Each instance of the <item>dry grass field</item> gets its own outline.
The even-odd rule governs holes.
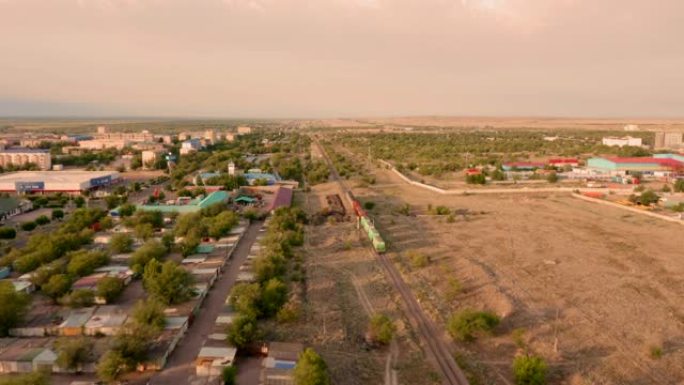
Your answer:
[[[511,383],[511,361],[521,346],[544,357],[550,363],[552,384],[679,384],[684,382],[684,271],[682,226],[574,199],[565,195],[533,196],[444,196],[407,186],[385,170],[376,170],[379,187],[356,189],[358,195],[377,204],[374,210],[380,230],[390,243],[390,255],[399,266],[426,310],[442,323],[454,311],[467,308],[492,310],[504,319],[493,337],[483,338],[473,343],[456,343],[454,347],[462,364],[483,383]],[[450,223],[443,217],[425,215],[428,204],[446,206],[461,213]],[[429,256],[431,261],[427,267],[415,268],[409,261],[409,255],[416,252]],[[449,280],[458,280],[463,288],[460,294],[448,296]],[[395,208],[406,203],[411,206],[412,216],[396,215]]]
[[[305,247],[307,279],[302,316],[296,323],[280,324],[272,328],[281,340],[301,341],[315,348],[329,362],[333,383],[343,385],[383,384],[387,385],[410,384],[427,385],[436,384],[439,378],[426,361],[400,309],[400,300],[386,280],[382,269],[368,248],[353,222],[347,221],[307,226]],[[374,313],[384,313],[394,320],[397,331],[397,337],[391,347],[370,348],[364,341],[369,319]],[[310,214],[318,213],[326,205],[325,194],[339,193],[339,187],[332,182],[314,187],[311,193],[297,194],[298,204]]]

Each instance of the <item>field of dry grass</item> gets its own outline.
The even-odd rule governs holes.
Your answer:
[[[521,329],[523,337],[517,344],[545,358],[551,366],[551,384],[678,384],[684,382],[684,310],[684,261],[682,255],[681,226],[574,199],[566,195],[536,196],[442,196],[407,186],[385,171],[376,169],[379,187],[355,190],[356,194],[375,202],[379,228],[390,244],[390,255],[409,281],[424,307],[441,323],[453,312],[466,308],[491,310],[504,318],[494,336],[470,344],[458,343],[453,347],[470,371],[484,383],[509,383],[511,379],[511,361],[519,349],[512,338],[515,329]],[[453,223],[447,223],[446,218],[425,215],[428,204],[447,206],[464,214],[455,216]],[[432,260],[426,268],[415,268],[407,261],[410,252],[426,254]],[[449,280],[458,280],[464,289],[459,295],[448,297]],[[396,215],[395,208],[409,203],[415,216]],[[658,347],[663,357],[656,357],[650,352]]]
[[[411,330],[400,309],[400,300],[386,280],[383,271],[354,223],[350,220],[307,226],[305,247],[307,280],[303,314],[297,322],[289,324],[281,324],[274,328],[283,339],[302,341],[312,346],[321,353],[330,366],[333,383],[344,385],[383,384],[390,385],[405,384],[434,385],[439,378],[426,361],[420,348],[416,343]],[[376,313],[385,313],[393,320],[397,329],[397,337],[392,347],[369,348],[364,339],[370,317]],[[314,187],[311,193],[297,194],[298,204],[310,214],[318,213],[326,204],[325,195],[340,192],[339,187],[332,182]],[[396,379],[392,381],[392,371]]]

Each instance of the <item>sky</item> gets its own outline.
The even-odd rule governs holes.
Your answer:
[[[0,0],[0,116],[148,116],[237,118],[279,118],[364,117],[424,115],[473,116],[680,117],[684,115],[684,0],[171,0]]]

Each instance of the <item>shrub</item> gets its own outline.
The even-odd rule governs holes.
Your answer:
[[[370,339],[376,342],[383,344],[388,344],[392,339],[396,330],[396,328],[389,317],[384,314],[376,314],[369,320],[369,335]]]
[[[25,222],[20,225],[20,226],[22,230],[29,232],[34,230],[37,226],[38,225],[34,222]]]
[[[471,184],[479,184],[484,185],[486,182],[486,178],[484,174],[477,174],[473,175],[467,175],[466,178],[466,183]]]
[[[448,319],[447,328],[452,337],[458,340],[465,341],[473,341],[478,335],[490,333],[500,322],[500,318],[491,312],[481,311],[475,311],[467,309],[453,315]]]
[[[554,183],[558,182],[558,174],[557,174],[554,172],[550,172],[546,179],[549,183]]]
[[[513,365],[514,377],[516,385],[546,385],[547,365],[541,357],[527,355],[525,356],[519,356],[515,358]]]
[[[105,277],[100,280],[97,284],[96,293],[97,297],[104,299],[106,303],[110,303],[116,300],[120,296],[124,289],[124,283],[122,279],[115,277]]]
[[[649,354],[650,352],[650,357],[655,360],[655,359],[659,359],[662,357],[663,353],[662,347],[658,346],[651,346],[650,349]]]
[[[0,239],[14,239],[16,236],[16,231],[14,228],[8,227],[4,226],[6,227],[0,227]]]
[[[73,277],[80,277],[92,274],[95,269],[104,265],[109,261],[109,257],[105,252],[99,251],[95,251],[79,250],[68,254],[69,260],[67,267],[67,272]]]
[[[136,324],[150,327],[153,331],[160,332],[164,329],[166,323],[166,319],[164,311],[165,309],[164,305],[155,300],[149,299],[145,300],[141,300],[136,303],[132,311],[132,318]]]
[[[61,368],[68,371],[76,371],[80,369],[82,365],[86,363],[92,359],[93,347],[92,341],[86,338],[81,337],[77,338],[61,338],[57,340],[55,345],[57,356],[56,364]]]
[[[45,215],[41,215],[35,219],[36,224],[42,226],[47,224],[50,223],[50,219],[46,216]]]
[[[430,258],[426,255],[422,253],[413,251],[408,253],[408,255],[411,265],[414,269],[418,269],[426,267],[430,262]]]
[[[227,335],[227,341],[237,348],[243,348],[256,339],[258,335],[258,328],[255,316],[241,314],[228,326]]]
[[[449,278],[446,291],[445,294],[447,300],[452,301],[460,294],[463,290],[461,282],[457,279],[452,277],[453,278]]]
[[[235,385],[236,383],[237,367],[231,365],[231,366],[224,367],[221,374],[224,385]]]
[[[69,277],[65,274],[54,274],[41,288],[42,292],[46,295],[56,300],[57,298],[61,297],[67,293],[70,289],[72,283]]]
[[[10,329],[17,325],[22,320],[30,302],[30,297],[26,294],[17,292],[12,283],[7,280],[0,280],[0,304],[3,304],[0,307],[0,337],[6,337]]]
[[[109,244],[109,248],[112,253],[118,254],[131,252],[134,244],[134,239],[129,235],[125,233],[117,233],[112,236]]]
[[[64,218],[64,211],[60,209],[54,209],[56,210],[52,210],[51,217],[54,220],[60,220]]]
[[[63,297],[61,301],[62,302],[70,307],[75,308],[79,308],[92,306],[94,303],[94,299],[95,295],[93,291],[89,289],[78,289],[73,291],[69,294]]]

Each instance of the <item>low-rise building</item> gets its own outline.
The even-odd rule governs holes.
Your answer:
[[[21,193],[41,193],[62,192],[76,194],[86,191],[93,190],[108,186],[116,183],[120,181],[120,176],[118,172],[112,171],[21,171],[0,175],[0,192]]]
[[[237,128],[237,134],[240,135],[244,134],[248,134],[252,133],[252,128],[248,126],[240,126],[238,127]]]
[[[615,146],[620,147],[629,146],[633,146],[637,147],[642,146],[642,139],[629,136],[624,137],[604,137],[602,140],[602,144],[606,146]]]
[[[542,162],[507,162],[502,165],[502,169],[505,171],[517,171],[515,170],[528,171],[538,169],[542,169],[547,165]]]
[[[131,145],[131,141],[127,139],[106,139],[100,139],[84,140],[79,142],[79,147],[83,149],[92,150],[101,150],[113,148],[114,149],[120,150]]]
[[[43,170],[50,170],[52,163],[51,153],[48,150],[23,148],[19,147],[7,148],[0,150],[0,166],[4,167],[13,166],[19,167],[33,164]]]
[[[587,168],[592,171],[599,173],[613,175],[623,175],[635,173],[640,173],[646,175],[652,175],[655,173],[662,175],[676,173],[680,173],[684,171],[684,162],[680,161],[675,158],[661,157],[634,157],[626,158],[620,157],[600,158],[590,158],[587,162]]]
[[[180,154],[183,155],[189,154],[193,152],[199,151],[202,147],[201,142],[200,140],[195,138],[196,139],[190,139],[186,140],[181,143]]]

